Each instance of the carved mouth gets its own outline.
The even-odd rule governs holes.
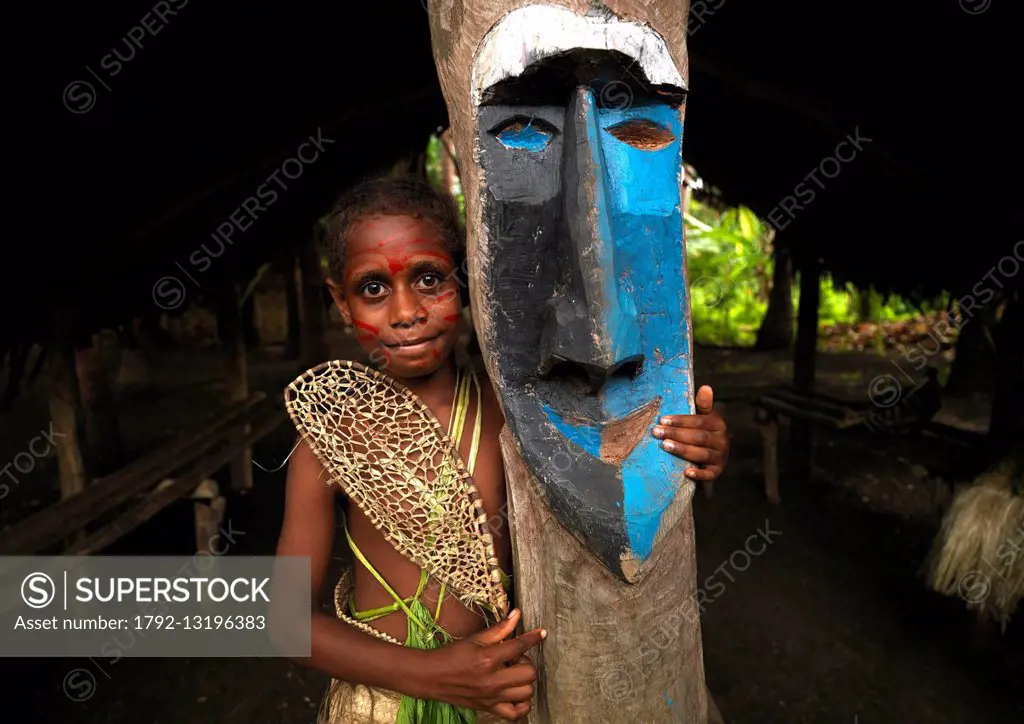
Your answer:
[[[606,422],[600,426],[601,443],[600,448],[600,459],[608,464],[620,465],[633,451],[639,443],[640,439],[646,435],[659,411],[661,404],[661,398],[655,398],[646,404],[623,417]]]
[[[578,428],[590,430],[597,435],[600,441],[598,457],[607,464],[620,465],[633,451],[648,432],[660,410],[662,399],[658,397],[633,410],[624,416],[603,421],[583,418],[578,415],[567,416],[563,419]]]

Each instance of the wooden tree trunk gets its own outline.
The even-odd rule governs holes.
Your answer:
[[[301,348],[300,344],[302,327],[298,287],[299,272],[296,257],[290,253],[286,258],[283,267],[286,302],[286,316],[287,334],[284,352],[285,359],[299,359]]]
[[[965,396],[977,393],[989,393],[996,375],[996,351],[993,344],[993,333],[995,325],[996,304],[990,304],[981,309],[975,310],[971,318],[962,320],[955,348],[955,356],[944,392],[951,396]]]
[[[122,448],[112,385],[113,371],[111,361],[99,340],[99,335],[94,335],[89,345],[75,349],[75,361],[81,402],[84,414],[86,459],[90,477],[102,477],[114,471],[121,463]]]
[[[820,297],[820,280],[821,268],[817,258],[809,259],[801,270],[797,336],[794,360],[794,385],[798,391],[807,394],[814,392]],[[794,470],[805,478],[809,476],[813,466],[812,454],[813,450],[813,428],[810,422],[792,420],[792,445]]]
[[[998,457],[1012,451],[1017,452],[1024,448],[1024,292],[1018,289],[1008,301],[997,330],[997,345],[996,384],[989,435],[994,456]]]
[[[242,305],[241,312],[242,335],[246,348],[251,350],[259,347],[260,343],[260,336],[256,325],[255,314],[255,292],[252,292],[245,300]]]
[[[549,633],[534,660],[544,672],[527,724],[561,724],[565,722],[707,722],[711,705],[704,681],[699,608],[696,603],[696,573],[692,517],[689,511],[678,526],[659,543],[655,566],[640,584],[628,585],[612,577],[549,512],[506,427],[500,436],[508,490],[509,518],[515,568],[516,600],[523,613],[523,629],[544,626]]]
[[[31,342],[25,340],[14,342],[9,351],[9,364],[7,384],[0,402],[0,410],[7,411],[20,394],[22,381],[24,374],[28,356],[32,346]]]
[[[858,322],[863,323],[871,321],[873,312],[872,307],[871,288],[859,289],[857,293],[858,309]]]
[[[324,308],[322,275],[316,241],[318,232],[314,230],[306,239],[300,253],[302,300],[301,357],[304,366],[312,366],[324,361],[328,355],[324,339],[325,321],[326,313]]]
[[[61,500],[66,499],[84,490],[87,478],[81,447],[82,417],[74,352],[71,335],[71,320],[65,311],[58,312],[48,357],[49,385],[49,409],[55,440],[54,446],[58,465]]]
[[[768,299],[768,306],[757,335],[755,347],[762,350],[789,349],[793,341],[792,270],[789,251],[785,246],[776,246],[774,256],[775,260],[772,284]]]
[[[232,403],[246,400],[250,396],[247,353],[242,326],[239,291],[237,285],[229,279],[222,292],[222,299],[218,315],[218,334],[223,343],[228,399]],[[239,490],[247,490],[253,487],[252,452],[251,446],[246,446],[232,462],[230,474],[232,486]],[[240,428],[240,436],[244,437],[252,431],[249,425]]]

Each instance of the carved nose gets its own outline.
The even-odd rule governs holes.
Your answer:
[[[567,110],[565,129],[563,168],[563,209],[560,231],[559,259],[562,273],[549,306],[541,341],[539,375],[547,377],[556,372],[585,378],[592,389],[596,389],[613,375],[636,376],[643,362],[636,309],[627,291],[619,289],[611,204],[608,195],[597,110],[593,94],[587,87],[576,90]]]

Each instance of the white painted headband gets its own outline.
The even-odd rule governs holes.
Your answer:
[[[548,5],[527,5],[508,13],[487,33],[476,57],[472,75],[473,105],[478,106],[484,90],[503,80],[520,76],[528,66],[544,58],[578,48],[618,51],[636,60],[651,85],[667,84],[686,89],[686,85],[675,65],[663,38],[648,26],[612,18],[577,15],[565,7]]]

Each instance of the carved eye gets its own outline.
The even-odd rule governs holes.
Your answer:
[[[505,147],[516,150],[540,151],[548,145],[556,133],[556,129],[545,121],[535,118],[515,118],[496,127],[491,131]]]
[[[666,147],[676,140],[674,134],[663,126],[646,119],[633,119],[621,122],[606,129],[611,135],[623,142],[640,150],[653,151],[660,150]]]

